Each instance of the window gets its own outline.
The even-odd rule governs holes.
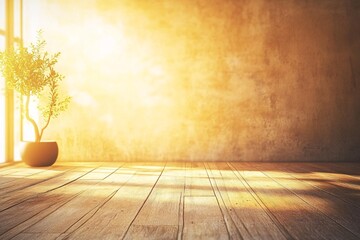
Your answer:
[[[0,78],[0,163],[6,162],[5,161],[5,87],[4,80],[1,75]],[[0,51],[3,51],[5,48],[5,0],[0,0]]]
[[[4,79],[0,75],[0,164],[6,161],[19,160],[19,154],[14,155],[14,145],[17,149],[21,138],[22,123],[20,108],[20,101],[18,96],[14,95],[13,91],[6,88]],[[0,50],[2,51],[11,44],[22,44],[22,0],[0,0]]]

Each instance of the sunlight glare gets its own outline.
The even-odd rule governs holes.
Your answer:
[[[234,122],[225,122],[232,117],[230,107],[225,106],[225,94],[218,94],[232,84],[222,81],[220,77],[214,76],[218,71],[213,67],[218,64],[225,67],[222,59],[214,58],[204,58],[203,54],[209,51],[219,51],[215,42],[204,40],[212,35],[206,22],[196,22],[196,26],[185,16],[174,16],[173,23],[157,21],[158,17],[165,20],[165,16],[158,16],[158,8],[148,8],[142,3],[118,2],[104,3],[92,2],[80,8],[82,2],[58,2],[46,1],[31,6],[42,13],[32,17],[38,20],[25,22],[25,33],[27,37],[36,33],[34,29],[44,29],[50,52],[61,52],[57,68],[65,75],[64,88],[73,99],[67,112],[60,116],[61,120],[55,120],[47,130],[45,137],[58,140],[65,151],[62,156],[68,160],[98,159],[116,161],[133,159],[146,160],[155,158],[160,161],[166,158],[195,160],[223,158],[232,153],[231,141],[238,142],[232,131]],[[177,3],[168,6],[177,10]],[[61,22],[53,19],[64,19]],[[178,27],[172,29],[172,24]],[[177,28],[181,33],[175,32]],[[194,18],[200,19],[201,15]]]

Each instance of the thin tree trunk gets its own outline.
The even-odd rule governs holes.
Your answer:
[[[40,141],[43,135],[44,130],[47,128],[50,122],[52,115],[52,106],[51,104],[50,109],[49,115],[47,121],[45,125],[41,130],[40,135]]]
[[[36,123],[33,118],[32,119],[29,113],[30,96],[30,94],[29,94],[27,95],[26,96],[26,110],[25,108],[26,115],[25,113],[26,118],[32,125],[34,129],[35,135],[35,140],[36,142],[40,142],[41,138],[41,137],[39,133],[39,129]]]

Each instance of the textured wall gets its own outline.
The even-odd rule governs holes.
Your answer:
[[[360,1],[354,0],[232,0],[84,1],[43,1],[27,8],[27,35],[39,27],[43,29],[51,49],[63,52],[59,66],[66,76],[66,88],[74,98],[70,110],[53,123],[47,134],[47,138],[55,138],[60,142],[62,160],[93,160],[110,161],[144,159],[155,160],[323,161],[342,160],[360,160]]]

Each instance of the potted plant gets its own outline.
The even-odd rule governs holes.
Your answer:
[[[37,41],[28,47],[19,47],[15,49],[10,49],[0,53],[0,70],[8,87],[20,93],[22,97],[21,102],[25,99],[24,113],[25,117],[31,124],[34,130],[35,138],[35,142],[22,142],[21,151],[22,160],[27,164],[31,166],[50,166],[56,161],[58,154],[58,146],[56,141],[41,141],[45,130],[49,125],[51,119],[57,117],[60,113],[66,109],[70,101],[70,97],[60,97],[59,92],[59,83],[63,80],[64,76],[57,72],[54,67],[58,60],[60,53],[50,54],[44,50],[46,43],[41,37],[41,32],[39,32]],[[41,100],[38,107],[44,120],[42,127],[37,123],[31,115],[30,108],[30,104],[31,100],[36,98]]]

